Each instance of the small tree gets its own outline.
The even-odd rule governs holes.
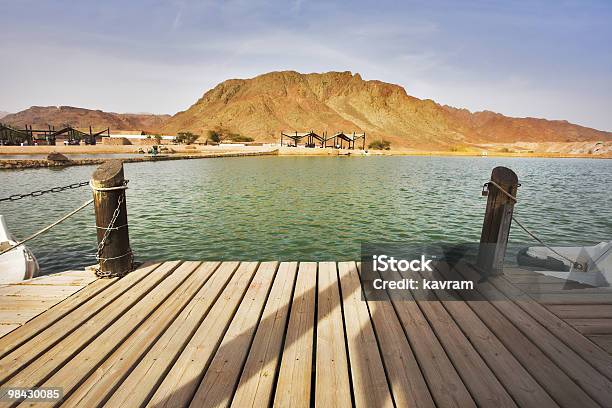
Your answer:
[[[254,140],[253,138],[246,136],[244,136],[239,134],[231,133],[229,137],[232,141],[237,142],[253,142]]]
[[[210,130],[209,133],[208,137],[212,142],[219,143],[223,140],[223,137],[221,132],[217,130]]]
[[[158,134],[155,134],[153,137],[156,141],[157,144],[161,144],[162,136]]]
[[[180,144],[192,144],[200,136],[191,132],[178,132],[175,141]]]
[[[390,150],[391,143],[389,141],[382,139],[384,140],[376,140],[371,142],[368,146],[369,149],[380,150]]]

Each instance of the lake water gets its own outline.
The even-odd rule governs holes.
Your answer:
[[[486,200],[480,193],[494,166],[507,166],[517,173],[521,183],[514,215],[547,242],[585,245],[612,239],[612,161],[587,159],[485,158],[463,157],[309,157],[253,157],[154,162],[125,164],[125,175],[130,181],[127,196],[131,243],[137,260],[195,259],[204,260],[358,260],[361,242],[475,242],[479,240]],[[93,211],[90,207],[29,244],[46,274],[93,264],[96,243]],[[0,204],[0,213],[6,216],[9,227],[17,238],[23,238],[47,225],[91,198],[91,190],[85,188]],[[0,171],[0,197],[90,179],[94,166]],[[533,243],[517,226],[513,226],[510,239],[512,244]]]

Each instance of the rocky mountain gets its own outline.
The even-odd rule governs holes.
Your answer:
[[[10,114],[2,118],[2,122],[22,129],[26,124],[31,125],[35,128],[46,128],[50,125],[55,126],[56,129],[68,124],[77,128],[87,128],[91,126],[95,129],[101,129],[110,127],[111,131],[122,130],[142,130],[150,132],[159,132],[162,126],[170,117],[170,115],[138,114],[124,114],[66,106],[50,106],[46,107],[36,106],[32,107],[14,114]]]
[[[422,100],[411,96],[400,86],[374,80],[363,80],[360,75],[349,72],[336,72],[305,74],[292,71],[266,73],[251,79],[231,79],[223,82],[207,92],[187,110],[176,114],[163,125],[162,130],[166,133],[190,131],[203,135],[209,130],[219,127],[263,141],[277,141],[281,130],[291,131],[344,132],[365,131],[370,138],[385,138],[392,142],[393,146],[414,147],[448,147],[493,142],[501,143],[528,142],[558,142],[596,140],[612,141],[612,133],[595,130],[566,122],[531,118],[513,118],[487,111],[472,113],[467,110],[440,105],[431,100]]]
[[[572,124],[564,120],[550,120],[535,118],[518,118],[508,117],[501,114],[489,111],[476,112],[472,113],[465,109],[459,109],[448,106],[443,107],[457,120],[464,123],[477,134],[479,138],[491,142],[503,143],[522,142],[571,142],[612,140],[612,133]]]
[[[411,96],[400,86],[374,80],[363,80],[360,75],[349,72],[336,72],[303,74],[291,71],[265,73],[252,79],[231,79],[223,82],[207,92],[190,108],[175,115],[123,114],[65,106],[34,107],[3,117],[2,122],[19,127],[27,125],[46,128],[49,123],[57,128],[67,124],[77,127],[101,129],[143,131],[154,133],[176,134],[181,131],[190,131],[206,138],[209,130],[223,129],[227,132],[251,137],[259,141],[278,141],[281,131],[300,131],[313,130],[318,133],[353,132],[366,132],[369,141],[383,138],[389,140],[393,147],[432,149],[462,148],[477,145],[494,144],[587,142],[588,147],[598,142],[612,143],[612,133],[580,126],[564,121],[529,118],[513,118],[489,111],[475,112],[443,105],[427,99],[423,100]]]
[[[0,119],[1,119],[10,114],[10,112],[2,111],[0,111]]]

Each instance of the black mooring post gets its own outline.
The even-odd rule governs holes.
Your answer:
[[[477,262],[477,265],[484,277],[503,273],[503,263],[506,251],[515,200],[510,197],[516,197],[519,184],[518,177],[514,171],[505,167],[495,167],[491,174],[491,180],[488,184],[488,194],[487,205],[482,229]]]

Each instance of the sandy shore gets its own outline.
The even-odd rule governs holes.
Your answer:
[[[495,150],[479,151],[475,150],[467,151],[456,151],[434,150],[428,151],[408,149],[395,149],[382,151],[378,150],[346,150],[293,147],[283,147],[279,149],[279,155],[284,156],[327,156],[350,155],[355,156],[372,155],[395,156],[453,156],[476,157],[522,157],[545,158],[592,158],[590,159],[612,158],[612,151],[599,154],[546,151],[499,151]]]
[[[148,155],[143,155],[134,157],[120,158],[125,163],[150,162],[157,161],[180,160],[187,160],[211,158],[274,155],[278,154],[278,150],[268,150],[266,151],[221,151],[205,153],[191,154],[161,154],[156,156]],[[51,161],[44,159],[0,159],[0,170],[5,169],[19,169],[49,167],[60,167],[86,165],[98,165],[110,159],[104,158],[86,158],[72,159],[66,162],[61,162]]]
[[[591,151],[586,153],[574,146],[564,146],[562,151],[554,151],[558,146],[551,145],[538,151],[532,150],[525,150],[525,144],[514,146],[514,150],[506,147],[502,149],[495,145],[488,145],[486,150],[447,151],[441,150],[426,151],[410,149],[395,149],[386,151],[372,150],[367,151],[325,148],[281,147],[277,145],[251,146],[217,146],[195,145],[166,145],[167,150],[160,156],[154,158],[144,154],[136,156],[121,158],[127,162],[135,162],[189,159],[235,156],[267,155],[272,154],[282,156],[361,156],[369,155],[401,156],[445,156],[490,157],[528,157],[551,158],[612,158],[612,143],[606,142],[595,154]],[[135,155],[147,146],[123,145],[67,146],[0,146],[0,169],[30,168],[72,165],[87,165],[98,164],[109,158],[103,155]],[[57,152],[69,156],[79,154],[78,158],[73,158],[70,163],[57,163],[46,161],[46,155],[53,152]],[[26,157],[10,158],[17,155],[22,156],[32,156],[32,159]],[[527,148],[536,146],[527,144]]]
[[[0,160],[2,156],[13,155],[45,155],[54,152],[62,153],[67,155],[74,154],[82,155],[87,154],[91,155],[106,154],[136,154],[141,150],[147,151],[150,146],[126,145],[109,145],[100,144],[96,145],[85,145],[67,146],[63,145],[49,146],[45,145],[41,146],[0,146]],[[274,150],[274,148],[269,146],[250,146],[226,147],[199,145],[164,145],[164,147],[169,149],[170,153],[189,154],[225,152],[241,152],[245,151],[256,152],[260,152]]]

